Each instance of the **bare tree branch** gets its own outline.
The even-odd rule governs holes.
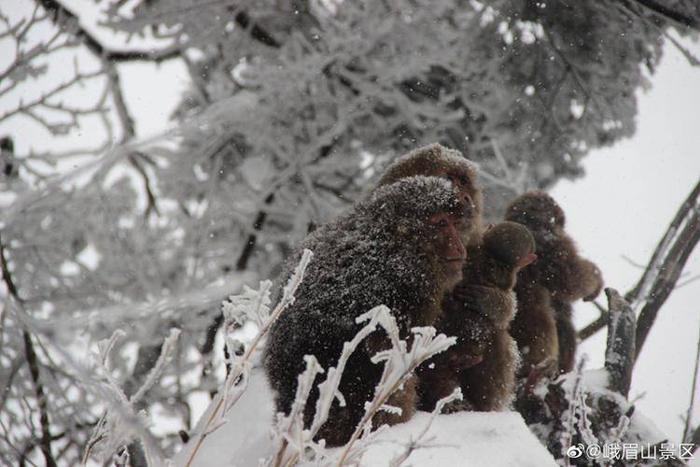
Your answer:
[[[105,67],[110,93],[112,96],[118,117],[123,129],[122,143],[134,137],[135,133],[135,125],[133,117],[130,114],[123,95],[120,77],[114,64],[107,59],[102,58],[103,66]]]
[[[40,376],[39,371],[39,362],[29,332],[25,329],[23,332],[24,349],[36,395],[37,403],[39,410],[39,418],[41,426],[41,435],[40,448],[45,459],[47,467],[56,467],[57,464],[53,455],[51,445],[52,437],[50,431],[50,424],[47,405],[48,402]],[[21,306],[22,300],[18,293],[18,290],[12,278],[5,252],[5,247],[0,236],[0,268],[2,271],[2,277],[8,289],[8,291],[13,298]]]
[[[694,402],[697,394],[698,374],[700,367],[700,333],[698,339],[693,376],[691,387],[689,405],[686,414],[682,442],[688,439],[690,435],[692,414],[693,414]]]
[[[661,307],[670,295],[691,253],[700,239],[700,210],[696,204],[689,211],[691,215],[685,226],[676,239],[660,266],[658,275],[655,279],[647,296],[647,300],[639,315],[638,321],[636,349],[638,357]]]
[[[605,358],[605,366],[610,378],[610,389],[620,393],[626,398],[631,384],[632,372],[634,366],[635,344],[635,330],[636,324],[635,315],[631,307],[619,294],[615,289],[606,288],[605,292],[609,303],[608,324],[608,333]]]
[[[661,262],[663,257],[670,248],[671,242],[684,220],[697,203],[700,196],[700,181],[699,181],[679,208],[664,235],[659,242],[651,257],[644,272],[634,288],[625,294],[625,299],[631,303],[636,303],[642,298],[645,286],[651,282],[651,278],[658,274]]]
[[[690,443],[694,444],[693,445],[693,452],[697,452],[700,447],[700,426],[698,426],[693,433],[692,437],[690,439]]]
[[[700,21],[697,19],[667,7],[655,0],[631,0],[632,2],[642,6],[653,14],[665,20],[669,20],[682,26],[700,31]]]
[[[653,253],[642,275],[637,283],[630,291],[625,294],[625,298],[635,310],[642,302],[646,301],[638,319],[637,336],[637,353],[638,355],[660,308],[674,289],[689,256],[700,239],[699,211],[700,191],[700,180],[694,187],[679,208]],[[606,319],[602,313],[599,318],[583,328],[578,334],[579,339],[585,340],[607,325]]]
[[[598,303],[593,301],[592,303],[599,311],[599,317],[579,331],[578,331],[577,335],[580,340],[585,340],[595,334],[607,325],[609,318],[608,316],[609,314],[608,310],[604,308]]]
[[[37,0],[46,11],[50,13],[55,24],[67,31],[72,31],[75,36],[82,41],[87,48],[97,56],[114,63],[120,62],[137,61],[151,61],[157,63],[179,57],[182,51],[180,45],[175,45],[159,50],[136,50],[122,51],[110,50],[98,41],[94,36],[81,26],[78,16],[71,11],[58,0]]]
[[[281,43],[276,39],[267,31],[258,24],[252,21],[251,20],[249,15],[244,11],[240,11],[235,16],[236,23],[250,32],[251,37],[261,43],[273,48],[277,48],[281,47]]]

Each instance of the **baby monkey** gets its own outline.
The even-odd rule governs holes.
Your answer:
[[[516,305],[513,289],[518,271],[536,259],[534,238],[526,227],[514,222],[505,221],[484,232],[482,243],[469,249],[469,259],[463,270],[464,280],[443,300],[443,315],[436,325],[438,331],[457,338],[457,343],[446,351],[433,358],[420,372],[420,409],[432,410],[438,400],[450,394],[457,386],[461,387],[464,400],[444,409],[451,412],[462,410],[493,411],[506,409],[513,399],[515,388],[515,375],[519,362],[519,355],[517,347],[508,330],[515,313]]]

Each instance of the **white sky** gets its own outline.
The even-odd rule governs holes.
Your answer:
[[[586,177],[575,181],[560,181],[550,193],[564,206],[568,218],[568,228],[585,255],[596,262],[603,271],[607,286],[626,292],[637,282],[643,270],[623,259],[623,255],[640,264],[646,264],[677,209],[700,177],[700,68],[692,68],[676,49],[667,45],[662,63],[652,80],[653,87],[649,92],[640,94],[637,134],[631,139],[621,142],[611,148],[593,151],[585,160]],[[631,398],[645,392],[645,396],[638,402],[638,409],[655,421],[660,429],[668,434],[672,442],[680,439],[683,427],[680,417],[688,408],[693,367],[700,330],[700,279],[674,291],[661,311],[644,347],[633,376]],[[583,344],[582,349],[589,357],[589,367],[600,367],[603,362],[606,332],[600,332]],[[577,306],[576,322],[579,329],[598,315],[591,304],[581,304]],[[700,249],[696,248],[684,269],[688,278],[700,274]],[[693,417],[694,425],[700,423],[700,394],[696,394],[696,404]],[[692,51],[700,57],[700,45],[693,44]]]
[[[575,181],[560,181],[551,193],[567,211],[569,230],[584,254],[600,266],[608,285],[625,292],[636,282],[643,270],[622,259],[623,254],[640,264],[645,264],[678,207],[700,176],[700,68],[693,69],[674,47],[666,46],[664,59],[653,78],[651,91],[640,95],[637,133],[634,138],[619,143],[612,148],[593,151],[585,160],[586,177]],[[680,418],[688,406],[695,353],[700,331],[700,280],[675,291],[661,312],[648,339],[634,375],[631,397],[647,393],[638,403],[638,409],[656,422],[672,441],[678,441],[683,425]],[[184,66],[176,61],[160,65],[130,64],[120,66],[127,102],[137,119],[137,132],[142,136],[159,132],[168,125],[168,118],[187,84]],[[0,136],[11,133],[15,138],[17,152],[24,155],[30,146],[37,150],[76,145],[83,146],[99,141],[99,127],[86,121],[82,130],[68,142],[59,142],[27,119],[19,117],[0,124]],[[602,366],[605,340],[604,330],[584,343],[581,348],[589,355],[589,368]],[[597,316],[597,311],[588,303],[577,306],[577,325],[581,327]],[[700,274],[700,253],[696,250],[685,269],[689,277]],[[0,40],[0,70],[10,57],[11,50],[6,42]],[[30,87],[23,86],[20,93],[26,98],[41,89],[41,81]],[[693,417],[695,425],[700,423],[700,394]],[[0,99],[0,114],[12,106],[12,101]],[[52,65],[50,78],[54,78],[66,64]],[[89,66],[91,58],[83,52],[79,57]],[[700,45],[692,44],[692,51],[700,57]]]

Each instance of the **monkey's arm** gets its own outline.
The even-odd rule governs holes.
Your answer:
[[[601,271],[599,269],[594,263],[586,259],[580,258],[580,263],[579,270],[582,276],[581,281],[583,293],[582,297],[584,301],[591,301],[599,295],[603,287],[604,283]]]
[[[562,300],[572,302],[582,298],[589,301],[596,297],[602,289],[603,283],[602,275],[598,267],[592,262],[578,255],[573,240],[564,234],[542,246],[543,283],[556,296]]]
[[[531,369],[540,365],[550,366],[548,362],[553,361],[555,368],[559,352],[557,329],[554,312],[547,289],[536,284],[529,284],[524,281],[516,285],[518,304],[518,310],[511,326],[511,334],[517,343],[522,355],[522,364],[520,372],[520,376],[527,376]]]
[[[488,327],[484,317],[476,316],[473,320],[463,314],[456,312],[443,317],[435,326],[438,332],[457,337],[457,342],[446,350],[434,356],[419,367],[417,372],[419,380],[419,402],[418,407],[423,410],[432,411],[438,400],[449,395],[459,384],[459,376],[461,372],[480,363],[486,350],[488,339]]]
[[[473,284],[461,284],[452,292],[452,299],[463,309],[487,318],[492,325],[498,329],[506,329],[509,325],[513,318],[515,309],[515,300],[512,293],[495,287]]]

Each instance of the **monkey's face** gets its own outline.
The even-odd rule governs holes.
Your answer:
[[[443,147],[438,144],[431,144],[417,149],[399,158],[388,167],[377,184],[381,186],[394,183],[399,179],[417,176],[432,176],[447,179],[457,193],[463,207],[463,214],[467,221],[463,223],[461,233],[463,241],[467,243],[480,234],[482,205],[481,190],[477,183],[477,175],[475,169],[468,160],[464,158],[460,152]]]
[[[478,189],[473,182],[471,175],[464,170],[450,169],[443,169],[438,175],[449,180],[455,188],[459,199],[463,202],[465,211],[465,216],[469,218],[475,217],[481,213],[481,202]]]
[[[442,279],[441,283],[445,284],[446,288],[450,289],[456,285],[462,278],[462,269],[467,256],[466,250],[461,238],[460,232],[464,227],[464,217],[459,215],[447,213],[440,213],[430,217],[428,221],[430,236],[430,242],[433,248],[438,263],[439,273]]]

